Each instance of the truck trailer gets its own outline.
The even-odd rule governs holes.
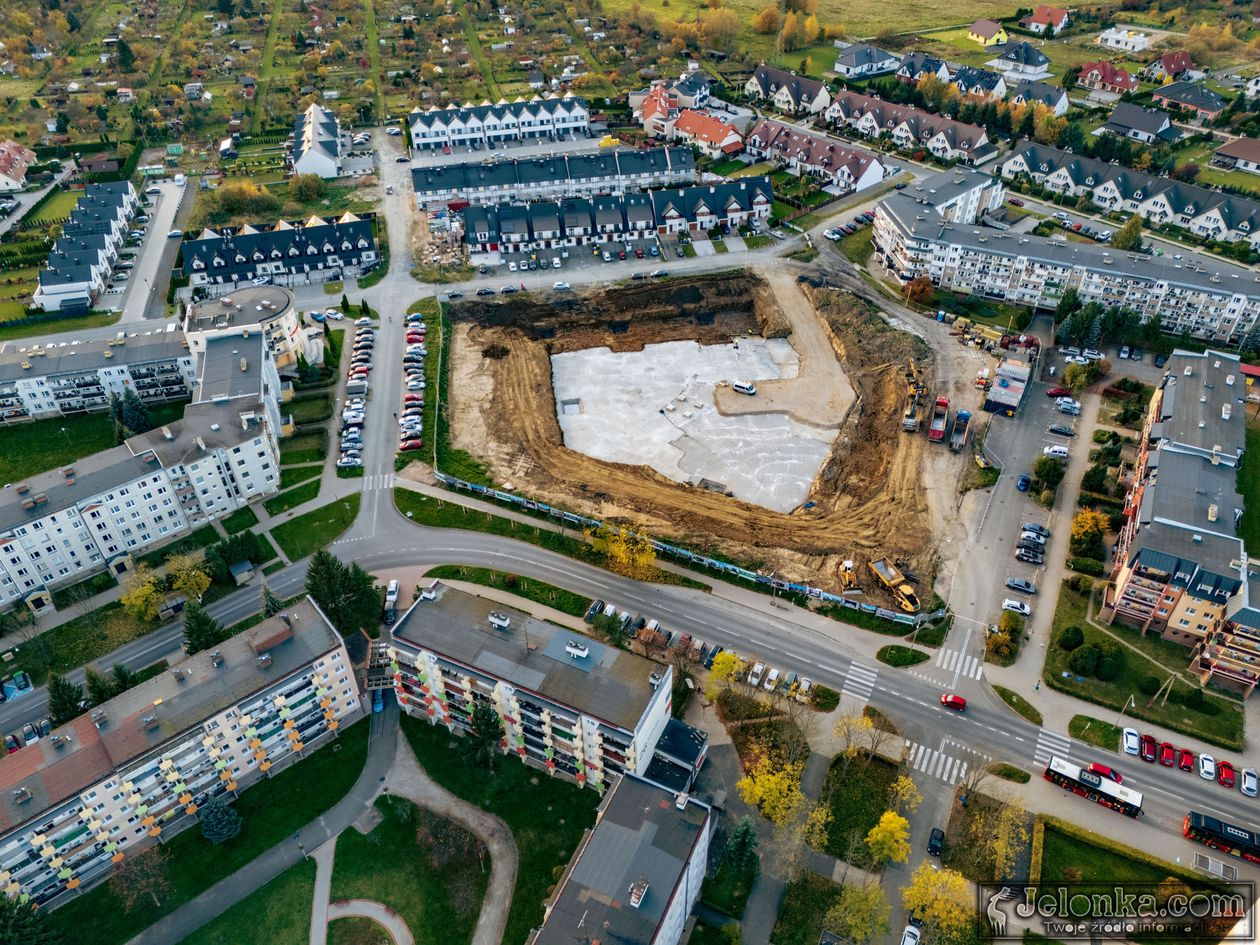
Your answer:
[[[971,413],[966,410],[959,410],[955,416],[950,435],[949,444],[951,451],[958,452],[963,448],[968,439],[971,420]]]
[[[911,613],[917,613],[920,609],[919,601],[916,593],[905,577],[895,565],[887,558],[870,561],[869,568],[875,573],[877,577],[891,592],[902,610]]]
[[[938,397],[933,408],[928,433],[928,437],[931,442],[944,442],[948,421],[950,400],[945,397]]]

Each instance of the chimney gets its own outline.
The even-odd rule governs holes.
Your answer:
[[[242,373],[246,373],[248,369],[247,358],[243,357],[240,360],[240,369]]]
[[[631,884],[629,889],[630,895],[630,903],[632,907],[637,909],[641,907],[643,901],[649,886],[648,882],[641,878]]]
[[[685,792],[679,792],[675,797],[675,806],[677,810],[685,810],[688,802],[688,794]]]

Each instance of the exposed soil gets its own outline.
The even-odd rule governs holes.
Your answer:
[[[599,517],[632,521],[660,537],[714,550],[786,577],[835,588],[839,562],[891,556],[926,578],[933,566],[932,528],[923,478],[927,440],[901,431],[906,361],[914,356],[931,377],[931,353],[922,339],[890,327],[869,304],[843,291],[793,285],[769,287],[755,276],[727,274],[643,285],[588,295],[567,294],[549,305],[525,296],[497,304],[470,302],[452,306],[453,332],[450,395],[454,446],[488,461],[493,477],[539,499]],[[800,291],[818,307],[826,336],[857,397],[853,408],[844,414],[835,444],[809,495],[815,507],[787,515],[669,480],[647,467],[603,462],[563,447],[551,383],[550,354],[603,345],[618,351],[641,350],[645,344],[686,339],[718,344],[750,332],[772,337],[789,335],[791,326],[775,302],[774,294]],[[494,345],[509,349],[506,357],[483,356]]]

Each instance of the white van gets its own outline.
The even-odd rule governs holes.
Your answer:
[[[761,683],[766,668],[763,662],[756,662],[748,677],[748,681],[751,686],[756,687]]]
[[[750,396],[756,395],[756,388],[754,384],[750,382],[738,381],[732,384],[732,389],[736,392]]]
[[[1058,460],[1067,460],[1069,456],[1068,448],[1060,445],[1052,445],[1043,448],[1043,455]]]
[[[387,587],[385,601],[387,605],[391,605],[397,602],[399,594],[399,582],[396,580],[389,580]]]

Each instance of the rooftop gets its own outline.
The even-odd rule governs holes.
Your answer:
[[[1168,360],[1158,424],[1154,432],[1164,441],[1160,448],[1189,452],[1210,460],[1215,452],[1220,463],[1233,467],[1241,456],[1245,445],[1245,386],[1237,355],[1213,351],[1198,353],[1176,350]]]
[[[260,287],[250,287],[238,289],[227,296],[222,296],[195,303],[189,307],[185,325],[186,331],[206,331],[211,329],[260,324],[283,315],[295,304],[293,294],[283,287],[269,285]]]
[[[96,371],[106,366],[182,358],[190,356],[182,333],[172,324],[165,329],[135,334],[119,333],[117,338],[105,340],[60,342],[43,345],[12,343],[0,350],[0,382],[22,378],[78,372]]]
[[[204,354],[200,357],[194,403],[250,396],[259,397],[262,393],[262,370],[265,353],[265,340],[262,332],[252,333],[245,330],[239,334],[223,335],[207,339]]]

